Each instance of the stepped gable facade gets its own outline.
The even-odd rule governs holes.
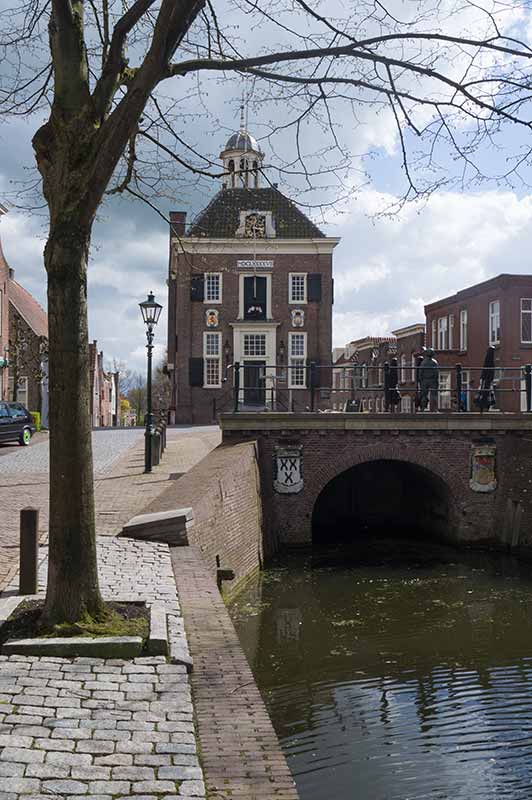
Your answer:
[[[310,361],[330,365],[332,341],[333,251],[340,240],[328,237],[287,197],[275,185],[261,186],[264,174],[263,154],[255,139],[244,128],[243,121],[239,132],[231,136],[221,154],[226,178],[221,190],[188,227],[185,212],[171,212],[168,311],[168,372],[173,386],[169,418],[172,423],[211,423],[220,413],[234,408],[234,380],[239,384],[238,400],[241,410],[303,410],[310,405]],[[325,368],[314,373],[314,386],[331,387],[331,373]]]

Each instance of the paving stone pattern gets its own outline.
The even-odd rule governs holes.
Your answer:
[[[83,796],[92,800],[113,800],[134,795],[149,800],[168,798],[205,798],[205,788],[197,753],[190,686],[185,666],[170,663],[162,656],[125,661],[118,659],[0,656],[0,800],[36,800],[53,795],[68,798]],[[124,599],[163,603],[166,610],[171,642],[187,649],[168,547],[164,544],[109,538],[98,541],[102,593],[106,599]],[[45,566],[43,562],[40,572],[40,589],[45,585]],[[0,607],[13,601],[9,596],[0,600]]]
[[[123,431],[119,429],[94,432],[96,481],[95,486],[97,531],[100,536],[115,536],[129,519],[140,512],[166,488],[171,477],[186,472],[220,442],[220,431],[212,426],[203,428],[167,429],[167,447],[162,462],[148,475],[144,475],[144,444],[141,430]],[[3,456],[0,460],[0,506],[2,510],[0,517],[0,591],[4,591],[18,570],[19,528],[19,511],[25,507],[39,508],[40,540],[45,544],[48,526],[48,492],[49,488],[47,452],[48,442],[42,442]],[[17,469],[21,457],[27,464],[44,471],[22,472]],[[123,451],[127,443],[129,449]]]
[[[297,800],[298,794],[268,714],[224,603],[198,549],[191,546],[170,550],[189,644],[195,668],[191,676],[198,735],[201,747],[206,786],[210,800]]]

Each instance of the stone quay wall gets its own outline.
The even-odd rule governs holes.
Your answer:
[[[249,442],[219,446],[166,490],[146,511],[160,512],[180,508],[192,508],[193,523],[187,532],[188,542],[200,549],[208,569],[215,577],[218,557],[222,568],[234,570],[235,580],[230,584],[224,583],[224,589],[231,589],[261,565],[264,555],[261,493],[256,442]]]
[[[223,415],[221,423],[224,443],[254,439],[259,447],[265,537],[277,545],[304,545],[312,542],[312,515],[318,497],[330,481],[353,466],[371,461],[386,460],[404,462],[420,467],[444,482],[447,491],[449,511],[449,537],[457,542],[510,546],[532,553],[532,415],[470,414],[369,415],[365,414],[243,414]],[[299,492],[281,493],[275,486],[275,471],[279,451],[299,450],[303,485]],[[493,449],[496,489],[483,492],[471,489],[473,452],[482,445]]]

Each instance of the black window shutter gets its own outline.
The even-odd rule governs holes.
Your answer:
[[[322,277],[320,273],[313,274],[308,274],[308,302],[320,302],[322,298]]]
[[[195,358],[191,357],[189,360],[189,384],[193,387],[203,387],[204,367],[204,358]]]
[[[244,319],[266,319],[267,285],[267,279],[263,276],[246,276],[244,279]]]
[[[334,305],[334,277],[331,281],[331,304]]]
[[[193,276],[191,280],[191,288],[190,297],[191,301],[198,301],[203,302],[204,298],[204,275],[199,275],[197,276]]]

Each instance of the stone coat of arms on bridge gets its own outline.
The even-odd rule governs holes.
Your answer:
[[[277,493],[299,493],[304,487],[302,464],[302,446],[293,446],[291,447],[276,447],[274,458],[274,488]]]
[[[496,450],[495,445],[480,445],[472,447],[471,456],[471,466],[470,487],[473,491],[480,492],[489,492],[494,491],[497,487],[497,481],[495,472]]]

